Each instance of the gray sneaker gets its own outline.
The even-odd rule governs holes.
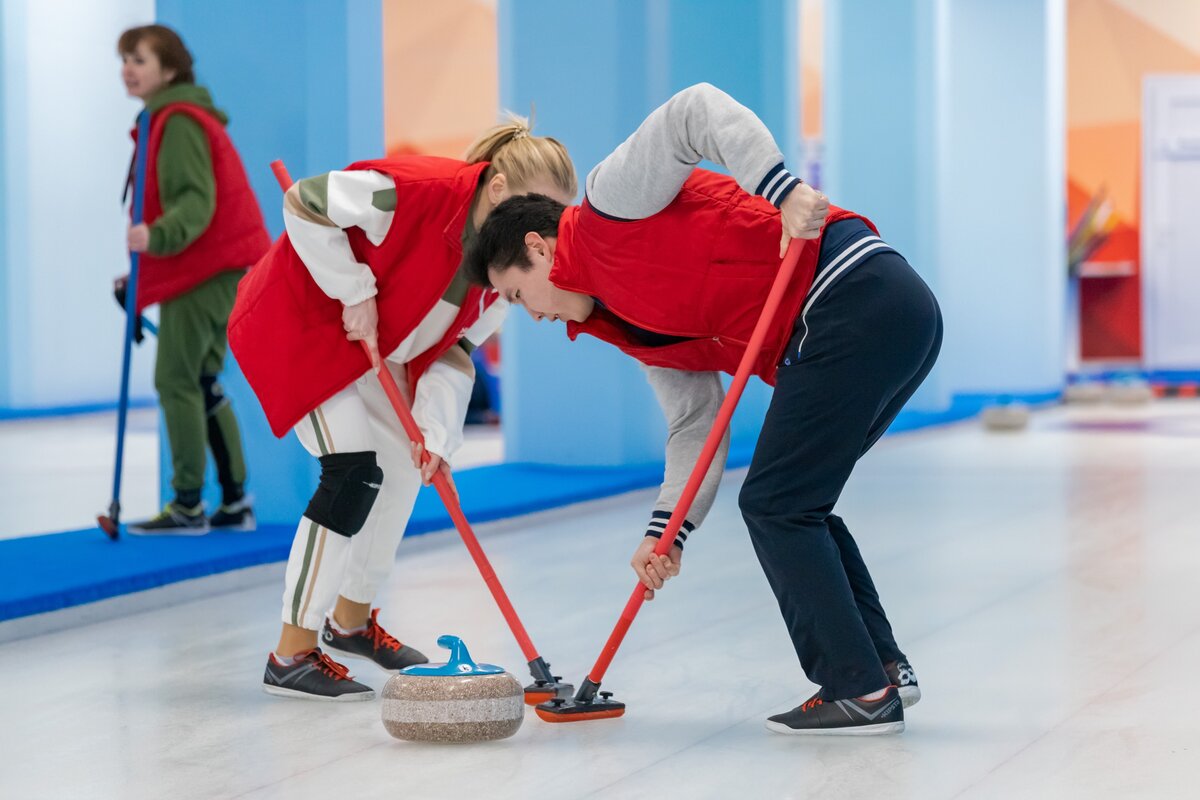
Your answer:
[[[128,533],[135,535],[203,535],[209,532],[209,523],[205,516],[202,503],[189,508],[172,501],[167,504],[161,513],[152,519],[129,524],[126,529]]]
[[[895,687],[888,687],[882,697],[873,701],[854,699],[823,701],[818,693],[803,704],[788,712],[769,717],[765,727],[773,732],[791,735],[873,735],[899,733],[905,730],[902,702]]]
[[[315,700],[342,702],[374,699],[375,693],[373,689],[352,679],[346,667],[331,659],[317,648],[296,654],[291,665],[281,664],[272,652],[268,658],[263,683],[263,690],[269,694]]]

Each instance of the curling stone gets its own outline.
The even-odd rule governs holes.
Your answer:
[[[1026,404],[1019,402],[1009,402],[990,406],[984,409],[981,416],[984,426],[990,431],[1015,431],[1022,430],[1027,427],[1030,419],[1030,410]]]
[[[437,640],[438,645],[451,651],[448,663],[415,665],[405,668],[387,682],[382,693],[382,721],[388,732],[398,739],[421,742],[464,743],[503,739],[516,734],[524,718],[524,692],[519,682],[500,667],[488,664],[475,664],[461,638],[445,635]]]
[[[1105,398],[1106,392],[1104,384],[1098,381],[1079,381],[1068,385],[1063,392],[1063,402],[1074,404],[1092,404],[1102,402]]]
[[[1113,382],[1108,386],[1107,397],[1110,402],[1121,405],[1139,405],[1151,402],[1154,398],[1154,392],[1149,382],[1140,378],[1130,378]]]

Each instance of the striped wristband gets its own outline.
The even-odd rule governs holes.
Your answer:
[[[661,539],[671,515],[669,511],[655,510],[652,514],[651,518],[645,536]],[[682,524],[673,543],[682,550],[689,534],[694,530],[695,526],[689,521],[685,520]]]
[[[765,198],[775,206],[779,207],[787,196],[798,186],[802,183],[800,179],[790,173],[784,166],[782,161],[766,173],[755,193]]]

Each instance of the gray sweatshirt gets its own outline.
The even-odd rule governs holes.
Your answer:
[[[701,83],[681,91],[649,115],[639,128],[587,176],[586,195],[590,206],[606,215],[626,219],[643,219],[670,205],[697,164],[705,159],[725,167],[746,192],[762,195],[778,206],[800,182],[783,167],[783,155],[767,128],[755,114],[713,85]],[[646,535],[659,536],[678,502],[725,395],[717,372],[693,372],[643,365],[669,425],[664,479]],[[704,519],[714,500],[728,453],[727,433],[676,540],[681,544]]]

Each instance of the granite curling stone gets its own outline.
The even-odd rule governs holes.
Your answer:
[[[1096,404],[1104,401],[1106,394],[1104,383],[1088,380],[1075,382],[1068,385],[1063,392],[1063,401],[1070,404]]]
[[[450,660],[444,664],[415,665],[402,670],[388,681],[382,692],[382,721],[388,732],[398,739],[418,742],[467,743],[502,739],[514,735],[521,726],[525,711],[523,688],[515,678],[496,665],[474,663],[462,639],[454,636],[441,636],[437,644],[450,650]]]
[[[1122,405],[1140,405],[1152,402],[1155,398],[1152,386],[1146,380],[1138,378],[1128,378],[1111,383],[1108,388],[1108,398],[1111,403]]]
[[[1004,402],[984,408],[981,416],[985,428],[991,431],[1017,431],[1025,429],[1028,425],[1030,420],[1030,409],[1026,404],[1018,402]]]

